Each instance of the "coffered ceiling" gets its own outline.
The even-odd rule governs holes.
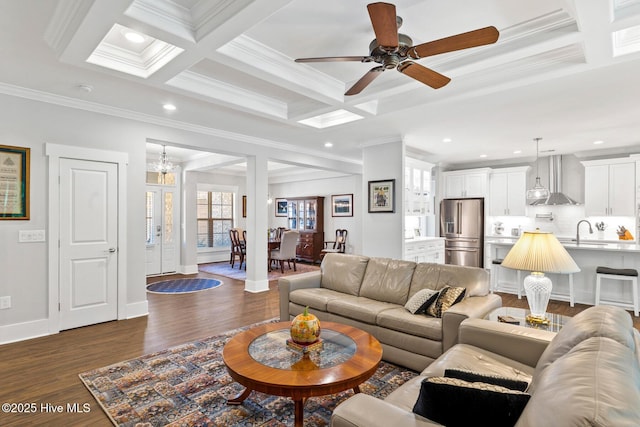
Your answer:
[[[417,44],[492,25],[500,31],[498,43],[421,59],[417,62],[452,78],[448,86],[435,90],[391,69],[385,72],[357,96],[344,96],[344,92],[374,66],[367,62],[295,63],[294,58],[369,54],[369,44],[375,37],[366,7],[368,1],[354,0],[50,0],[0,1],[0,50],[4,58],[0,73],[0,92],[32,97],[70,99],[80,108],[98,105],[141,120],[148,116],[171,127],[220,130],[241,140],[269,141],[315,155],[360,161],[362,146],[401,139],[424,159],[435,163],[460,165],[482,162],[510,162],[535,157],[534,137],[542,137],[540,151],[592,155],[640,151],[640,45],[640,0],[399,0],[394,3],[403,23],[400,30]],[[143,37],[138,44],[124,38],[129,30]],[[353,113],[358,119],[342,125],[335,121]],[[176,106],[174,112],[162,109],[167,102]]]

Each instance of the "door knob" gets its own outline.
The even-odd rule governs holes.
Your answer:
[[[110,253],[114,253],[116,252],[116,248],[109,248],[108,251]]]

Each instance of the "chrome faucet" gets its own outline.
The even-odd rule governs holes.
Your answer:
[[[583,220],[585,219],[581,220],[577,223],[576,234],[576,244],[579,245],[580,243],[580,239],[579,228],[581,223],[586,222],[589,226],[589,230],[590,234],[593,234],[593,230],[591,224],[588,220]]]

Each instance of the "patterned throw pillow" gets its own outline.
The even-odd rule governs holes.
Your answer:
[[[441,290],[436,301],[427,308],[426,314],[439,318],[443,316],[441,315],[452,306],[461,301],[465,297],[466,288],[462,287],[450,287],[446,286]]]
[[[450,369],[445,369],[445,377],[454,378],[470,382],[481,382],[501,386],[513,390],[521,391],[525,392],[530,384],[526,381],[514,378],[510,378],[492,375],[487,375],[464,370]]]
[[[449,427],[473,426],[512,427],[517,421],[529,400],[530,395],[522,392],[495,385],[478,382],[469,382],[453,378],[439,377],[431,377],[422,381],[419,396],[413,408],[413,412],[431,420]]]
[[[407,302],[404,307],[413,314],[420,314],[425,313],[426,309],[437,299],[439,292],[431,289],[422,289],[412,296]]]

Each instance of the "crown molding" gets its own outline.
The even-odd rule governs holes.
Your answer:
[[[58,2],[57,6],[44,34],[44,41],[60,56],[66,48],[92,6],[92,2],[81,0],[68,0]]]
[[[191,11],[189,9],[179,5],[172,1],[164,0],[135,0],[124,13],[125,15],[165,31],[190,42],[195,42],[195,27]]]
[[[17,97],[80,110],[161,126],[215,137],[221,139],[245,143],[253,146],[277,149],[292,153],[303,154],[323,159],[337,161],[358,166],[363,165],[361,160],[348,159],[343,156],[326,153],[319,150],[306,149],[293,145],[267,139],[184,122],[160,117],[96,103],[35,90],[0,82],[0,94]]]

